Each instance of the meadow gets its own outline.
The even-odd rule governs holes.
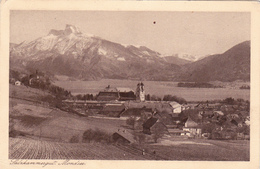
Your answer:
[[[145,90],[146,94],[155,95],[161,97],[168,94],[178,96],[183,98],[188,101],[197,101],[216,100],[220,100],[224,99],[228,97],[232,97],[236,99],[241,98],[246,100],[250,100],[250,90],[242,90],[238,87],[250,83],[246,82],[240,82],[228,83],[220,82],[225,88],[193,88],[177,87],[178,82],[156,81],[143,81],[145,86]],[[72,92],[72,94],[87,94],[85,93],[97,94],[109,85],[112,87],[127,87],[133,89],[135,92],[136,86],[139,81],[131,80],[127,80],[103,79],[98,81],[72,81],[64,80],[56,81],[55,84]],[[220,83],[217,84],[220,85]]]

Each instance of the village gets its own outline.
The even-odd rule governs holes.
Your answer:
[[[168,149],[162,146],[169,147],[172,152],[177,151],[176,148],[189,147],[195,150],[191,152],[187,150],[188,155],[183,154],[182,159],[190,159],[192,154],[202,148],[204,149],[204,153],[200,153],[199,158],[204,158],[204,154],[211,150],[205,147],[217,146],[228,143],[223,141],[239,141],[236,143],[228,142],[229,145],[237,144],[243,146],[238,150],[234,149],[231,153],[231,157],[224,157],[223,153],[219,153],[217,158],[222,159],[238,159],[234,154],[241,151],[245,156],[240,158],[247,158],[246,146],[250,137],[250,102],[242,99],[227,98],[223,100],[213,101],[189,102],[180,97],[169,95],[165,95],[163,98],[152,96],[145,91],[145,85],[142,81],[138,83],[135,90],[125,87],[110,86],[109,84],[102,90],[95,94],[73,95],[68,91],[53,84],[47,75],[37,71],[29,75],[16,72],[11,72],[10,82],[10,103],[9,136],[11,140],[11,145],[17,141],[20,143],[25,142],[33,146],[29,149],[43,149],[43,145],[37,148],[30,144],[37,145],[39,141],[45,141],[50,147],[54,144],[65,144],[64,147],[70,147],[82,156],[86,150],[77,148],[82,144],[92,146],[96,144],[95,152],[100,151],[98,145],[106,147],[110,145],[118,156],[111,156],[111,159],[174,159],[178,157],[173,153],[168,157],[165,153]],[[108,156],[112,151],[102,152],[102,158],[100,156],[94,157],[96,153],[92,154],[94,159],[107,159]],[[67,153],[67,149],[55,147],[55,151]],[[16,152],[12,149],[11,158],[16,158]],[[130,150],[130,155],[121,157],[121,156]],[[56,158],[66,158],[62,154]],[[28,153],[21,158],[28,158]],[[224,147],[225,151],[231,151]]]
[[[132,126],[131,128],[135,133],[139,133],[145,134],[146,138],[152,137],[155,142],[167,135],[168,137],[194,139],[249,139],[249,128],[250,124],[249,103],[241,99],[235,100],[232,98],[227,98],[221,102],[213,103],[206,102],[194,103],[185,103],[181,104],[175,101],[168,100],[164,99],[160,101],[155,101],[145,100],[147,97],[144,84],[141,82],[137,84],[136,92],[129,88],[116,87],[114,88],[109,85],[102,91],[99,92],[95,100],[63,100],[63,110],[68,111],[73,111],[78,114],[83,116],[103,118],[118,118],[126,121],[128,125]],[[127,135],[121,132],[117,132],[118,135],[127,142],[132,142]]]
[[[104,90],[99,92],[94,99],[93,95],[86,95],[89,97],[68,97],[64,98],[59,106],[61,110],[83,116],[89,117],[117,119],[125,120],[127,124],[131,126],[131,132],[144,134],[148,136],[152,135],[154,138],[155,143],[166,134],[169,137],[175,137],[192,139],[196,138],[213,139],[250,139],[250,115],[249,111],[250,107],[249,102],[242,99],[238,99],[236,100],[230,97],[218,102],[194,102],[188,103],[183,99],[177,99],[169,94],[162,99],[151,99],[149,94],[145,94],[145,86],[142,82],[138,83],[135,92],[133,89],[121,87],[111,87],[109,84]],[[23,85],[29,86],[35,88],[50,85],[49,81],[36,71],[36,73],[32,74],[27,78],[23,79]],[[10,82],[17,86],[22,85],[21,81],[16,81],[12,78]],[[132,142],[124,137],[122,133],[118,134],[127,142]],[[69,93],[67,90],[65,93]]]

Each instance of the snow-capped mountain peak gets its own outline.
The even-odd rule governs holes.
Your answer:
[[[72,34],[82,34],[79,28],[75,26],[67,24],[68,25],[66,25],[64,30],[59,30],[51,29],[48,35],[61,36],[65,35],[66,36]]]
[[[59,30],[51,29],[47,35],[30,42],[25,42],[20,45],[13,44],[10,50],[13,61],[19,63],[21,61],[29,65],[37,66],[38,69],[52,71],[60,74],[77,76],[86,78],[87,79],[91,79],[96,76],[110,78],[130,76],[130,78],[134,78],[142,72],[146,72],[142,76],[154,76],[154,78],[162,78],[152,72],[159,70],[168,69],[172,70],[174,68],[166,66],[173,66],[169,64],[161,57],[161,54],[144,46],[124,45],[106,40],[96,36],[83,33],[75,26],[67,24],[64,30]]]
[[[67,24],[65,28],[65,32],[68,32],[76,34],[81,34],[81,32],[79,28],[75,26]]]

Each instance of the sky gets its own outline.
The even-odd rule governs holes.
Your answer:
[[[201,57],[212,54],[220,54],[237,44],[250,39],[250,13],[244,12],[176,12],[153,11],[149,12],[135,11],[10,11],[10,42],[15,43],[20,43],[24,41],[31,41],[43,36],[46,36],[51,29],[64,30],[66,25],[69,24],[79,27],[82,33],[91,34],[98,36],[104,39],[123,44],[139,45],[147,47],[164,55],[181,54],[189,54],[197,57]]]

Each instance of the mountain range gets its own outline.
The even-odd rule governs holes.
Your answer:
[[[184,81],[193,81],[197,82],[214,81],[232,81],[239,80],[250,81],[250,41],[245,41],[233,47],[222,54],[211,55],[195,62],[187,64],[182,67],[182,71],[179,78]]]
[[[124,45],[106,40],[96,36],[82,33],[78,28],[72,25],[66,25],[65,30],[50,30],[48,34],[30,42],[23,42],[19,44],[10,43],[10,68],[27,71],[31,71],[37,69],[43,71],[50,72],[56,75],[64,75],[83,80],[92,80],[105,78],[116,79],[160,80],[191,81],[204,81],[219,80],[223,81],[238,80],[249,80],[250,72],[250,42],[248,41],[238,45],[222,54],[218,55],[209,56],[201,60],[196,61],[192,61],[180,58],[178,55],[168,56],[163,56],[159,53],[144,46]],[[211,64],[216,65],[213,70]],[[194,57],[186,55],[191,59]],[[236,75],[230,78],[229,75]],[[223,71],[228,71],[228,73],[223,73]],[[222,66],[226,66],[224,70]]]

